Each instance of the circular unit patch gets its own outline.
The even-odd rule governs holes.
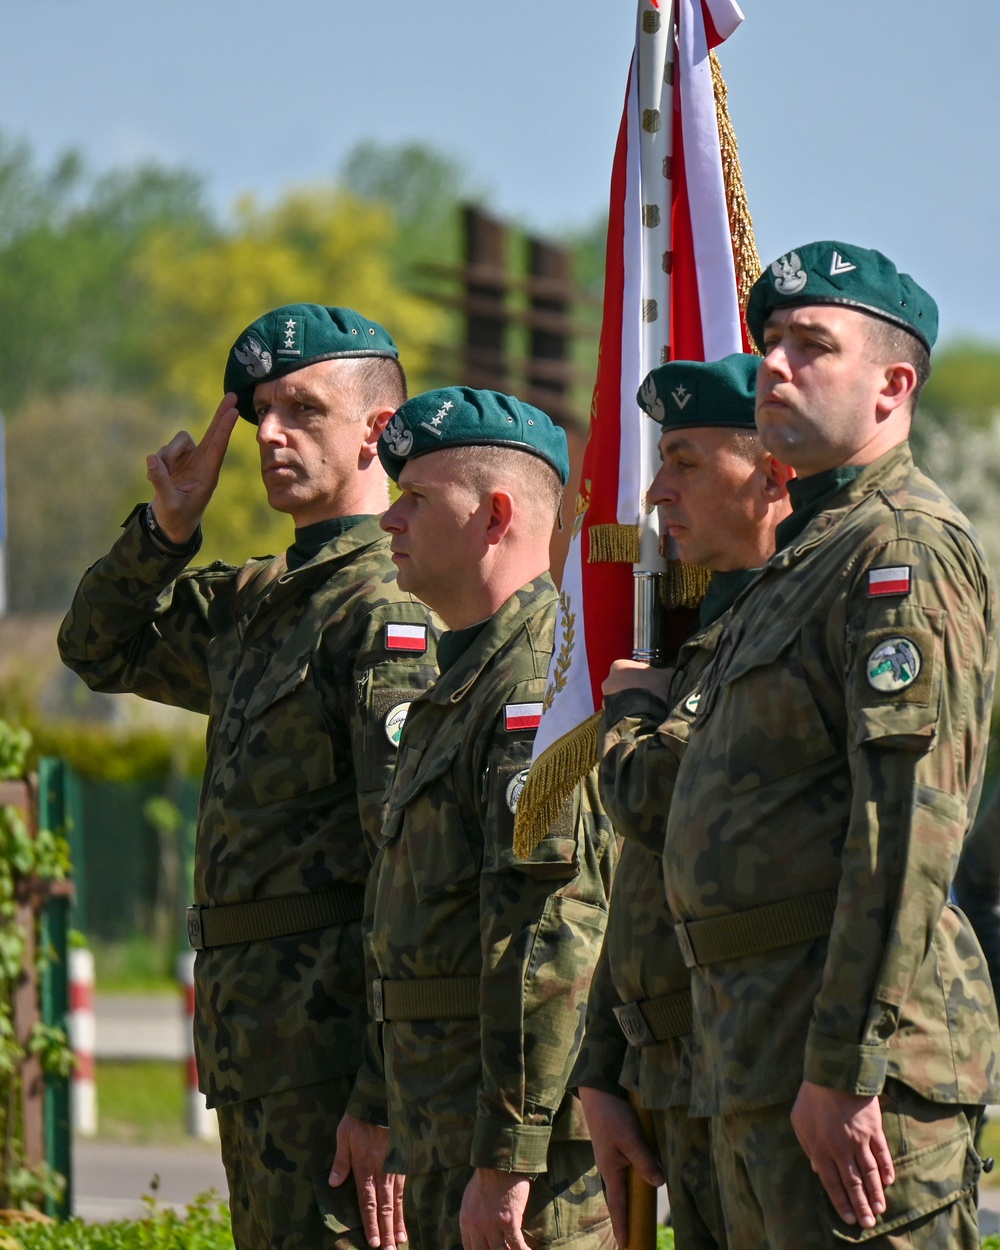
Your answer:
[[[922,655],[916,643],[902,635],[884,639],[871,652],[866,663],[866,676],[870,686],[877,691],[889,694],[898,692],[910,686],[917,678],[922,668]]]
[[[507,786],[506,791],[506,802],[511,813],[514,813],[519,799],[525,785],[529,769],[525,768],[513,776]]]
[[[701,697],[701,691],[699,690],[690,694],[683,704],[684,710],[692,715],[696,714]]]
[[[404,702],[393,707],[387,714],[384,721],[384,728],[388,739],[393,747],[398,747],[405,722],[410,706],[410,702]]]

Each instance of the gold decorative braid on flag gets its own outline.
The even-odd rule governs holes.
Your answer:
[[[711,570],[699,565],[687,564],[678,560],[669,560],[663,584],[664,603],[667,608],[698,608],[706,595],[712,574]]]
[[[588,563],[609,562],[635,564],[640,560],[639,525],[629,524],[606,523],[591,525],[588,530],[589,540]]]
[[[513,844],[515,854],[522,859],[530,856],[554,823],[576,787],[599,762],[599,723],[602,715],[599,711],[546,748],[532,764],[515,809]]]
[[[744,317],[751,287],[762,271],[740,165],[737,140],[727,105],[728,91],[716,53],[711,50],[710,55],[725,190],[733,249],[739,306]],[[747,335],[751,345],[751,350],[756,351],[751,336]]]

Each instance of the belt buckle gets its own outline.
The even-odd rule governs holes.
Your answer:
[[[205,948],[201,911],[202,907],[198,905],[191,905],[186,910],[187,935],[190,947],[196,950],[201,950]]]
[[[613,1011],[623,1034],[630,1045],[639,1047],[651,1044],[656,1040],[642,1011],[639,1000],[622,1005],[613,1007]]]
[[[374,1018],[376,1023],[384,1023],[385,1019],[384,1010],[383,981],[382,977],[373,980],[372,985],[373,1007]]]
[[[686,967],[690,969],[697,967],[698,962],[687,926],[687,922],[681,921],[675,923],[674,930]]]

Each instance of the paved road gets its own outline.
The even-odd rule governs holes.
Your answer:
[[[161,1178],[158,1200],[181,1207],[209,1187],[226,1193],[225,1176],[216,1144],[194,1142],[188,1147],[129,1146],[78,1139],[75,1144],[75,1188],[77,1213],[90,1220],[122,1219],[142,1214],[141,1194],[148,1193],[154,1173]],[[180,995],[118,995],[97,993],[95,1000],[97,1057],[108,1059],[149,1058],[179,1061],[184,1056],[185,1026]],[[982,1189],[980,1207],[983,1233],[1000,1232],[1000,1187]],[[666,1213],[665,1191],[661,1191],[660,1214]],[[992,1113],[1000,1118],[1000,1107]]]
[[[189,1147],[139,1146],[78,1139],[74,1143],[74,1213],[88,1220],[101,1221],[132,1218],[144,1214],[143,1195],[150,1193],[153,1176],[159,1177],[156,1199],[181,1209],[197,1195],[213,1188],[225,1195],[226,1179],[217,1144],[192,1142]]]

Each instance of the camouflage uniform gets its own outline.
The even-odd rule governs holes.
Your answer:
[[[441,1012],[429,1019],[388,1019],[381,1029],[391,1144],[388,1167],[407,1174],[407,1225],[413,1247],[443,1250],[460,1247],[458,1205],[473,1167],[542,1174],[533,1185],[532,1208],[551,1225],[534,1229],[545,1245],[556,1235],[583,1248],[610,1244],[610,1226],[578,1102],[565,1089],[583,1030],[586,996],[606,921],[615,840],[593,794],[577,797],[528,860],[517,859],[512,848],[513,810],[529,760],[553,642],[557,593],[547,574],[513,594],[425,696],[414,703],[405,727],[367,910],[374,970],[384,995],[393,982],[419,986],[421,978],[466,978],[479,1002],[461,1019]],[[360,1116],[381,1097],[378,1063],[362,1066],[351,1109]],[[559,1168],[553,1161],[557,1142],[583,1149],[561,1150]],[[564,1165],[567,1154],[577,1158],[576,1175]]]
[[[1000,1003],[1000,791],[997,791],[980,815],[963,849],[954,881],[954,894],[956,902],[966,913],[987,958],[995,996]]]
[[[680,766],[667,828],[664,861],[669,907],[685,921],[684,941],[699,949],[707,931],[692,923],[790,899],[813,917],[825,897],[833,920],[821,938],[783,945],[791,920],[783,917],[774,949],[747,955],[745,937],[730,943],[735,953],[693,968],[692,1110],[714,1117],[712,1129],[729,1232],[747,1246],[833,1245],[833,1234],[887,1246],[890,1228],[913,1233],[936,1211],[972,1222],[979,1165],[963,1108],[997,1100],[1000,1035],[986,964],[965,917],[947,903],[952,875],[979,796],[995,674],[994,590],[981,552],[965,518],[913,464],[905,443],[862,470],[763,571],[737,603],[701,686],[694,727]],[[896,1182],[887,1192],[888,1210],[873,1231],[848,1230],[836,1221],[793,1136],[787,1113],[803,1079],[858,1095],[881,1095],[888,1134],[896,1120]],[[795,1156],[797,1184],[812,1190],[793,1217],[774,1173]],[[767,1240],[755,1238],[735,1211],[743,1200],[763,1214]],[[783,1103],[765,1143],[758,1110]],[[892,1103],[900,1086],[911,1100],[894,1118]]]
[[[679,762],[694,714],[685,705],[710,659],[723,625],[718,619],[695,633],[681,649],[665,700],[644,689],[630,688],[606,697],[600,791],[605,810],[625,842],[617,868],[606,936],[589,997],[585,1040],[572,1078],[574,1084],[600,1089],[620,1097],[625,1090],[637,1095],[641,1106],[652,1113],[678,1247],[713,1250],[726,1244],[711,1158],[708,1118],[688,1116],[690,1093],[690,981],[664,895],[662,857],[665,828]],[[614,1014],[615,1007],[668,997],[677,1018],[688,1016],[687,1030],[665,1040],[629,1044]]]
[[[364,888],[395,753],[393,712],[426,687],[433,678],[434,634],[427,609],[397,588],[386,537],[371,516],[327,543],[313,559],[289,572],[284,556],[238,569],[219,563],[185,572],[186,559],[167,556],[150,540],[137,509],[114,548],[85,575],[58,637],[62,657],[94,690],[127,692],[208,714],[208,758],[200,804],[194,886],[196,903],[214,906],[321,891],[340,883]],[[263,1150],[265,1172],[307,1168],[324,1180],[331,1164],[339,1109],[332,1109],[320,1152],[309,1162],[288,1104],[289,1092],[309,1087],[302,1110],[330,1102],[322,1083],[350,1084],[360,1061],[361,1037],[367,1019],[360,919],[312,931],[199,951],[196,963],[196,1049],[200,1087],[219,1112],[227,1164]],[[256,1141],[271,1097],[281,1094],[284,1109]],[[293,1130],[284,1150],[274,1125],[280,1122]],[[410,650],[393,649],[402,640],[394,625],[406,625]],[[272,1244],[288,1249],[299,1242],[273,1234]],[[310,1201],[314,1175],[299,1172]],[[236,1189],[248,1183],[230,1169]],[[240,1245],[267,1244],[254,1235]]]

